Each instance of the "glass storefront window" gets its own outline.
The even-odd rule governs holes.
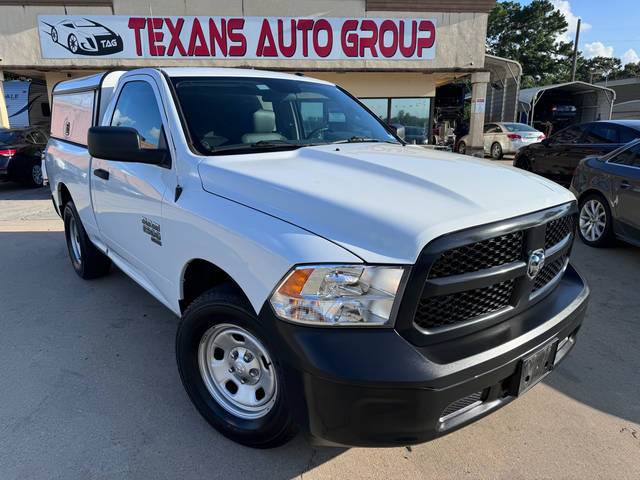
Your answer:
[[[416,98],[360,98],[360,101],[364,104],[382,120],[390,124],[401,125],[405,127],[405,140],[410,143],[419,144],[424,144],[428,143],[430,124],[430,98],[418,97]]]
[[[376,115],[382,120],[386,122],[388,119],[388,98],[363,98],[359,100]]]

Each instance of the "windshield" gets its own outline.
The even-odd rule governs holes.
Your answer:
[[[0,142],[3,143],[9,143],[13,141],[18,137],[20,132],[4,130],[5,131],[0,131]]]
[[[537,130],[528,125],[520,123],[503,123],[504,128],[509,132],[515,132],[519,131],[528,132],[537,132]]]
[[[311,145],[357,141],[378,141],[398,143],[397,139],[387,130],[379,120],[356,101],[335,86],[311,82],[285,79],[233,77],[183,77],[172,79],[194,145],[203,154],[273,148],[284,149]]]

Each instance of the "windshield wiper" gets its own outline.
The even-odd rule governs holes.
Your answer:
[[[219,147],[212,150],[210,154],[214,155],[234,151],[248,151],[275,148],[275,149],[286,148],[296,149],[306,145],[295,144],[288,141],[275,139],[276,140],[261,140],[257,142],[249,144],[239,144]]]
[[[390,140],[386,140],[377,138],[373,138],[358,136],[353,136],[347,139],[331,142],[331,144],[357,143],[360,142],[379,142],[395,144],[400,144],[399,142]]]

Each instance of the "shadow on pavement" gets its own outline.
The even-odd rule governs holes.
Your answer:
[[[545,382],[558,391],[596,409],[635,423],[640,423],[640,325],[640,298],[638,286],[640,267],[640,248],[620,243],[611,248],[599,249],[588,247],[577,241],[572,254],[572,262],[585,278],[591,290],[591,296],[585,320],[579,334],[576,346],[566,360]]]
[[[46,200],[50,198],[51,192],[48,186],[44,187],[34,187],[26,186],[20,183],[0,181],[0,200]]]

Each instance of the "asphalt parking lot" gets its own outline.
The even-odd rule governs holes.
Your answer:
[[[599,251],[577,243],[572,260],[593,288],[591,302],[578,342],[568,359],[547,379],[517,401],[473,425],[432,442],[408,448],[370,449],[314,448],[300,435],[284,447],[266,451],[251,450],[228,441],[202,420],[182,389],[174,358],[174,336],[178,318],[115,268],[108,277],[88,282],[78,279],[69,263],[60,220],[54,212],[46,189],[27,190],[16,184],[0,183],[0,480],[18,479],[303,478],[487,478],[569,478],[640,479],[640,297],[639,293],[640,249],[625,245]]]

